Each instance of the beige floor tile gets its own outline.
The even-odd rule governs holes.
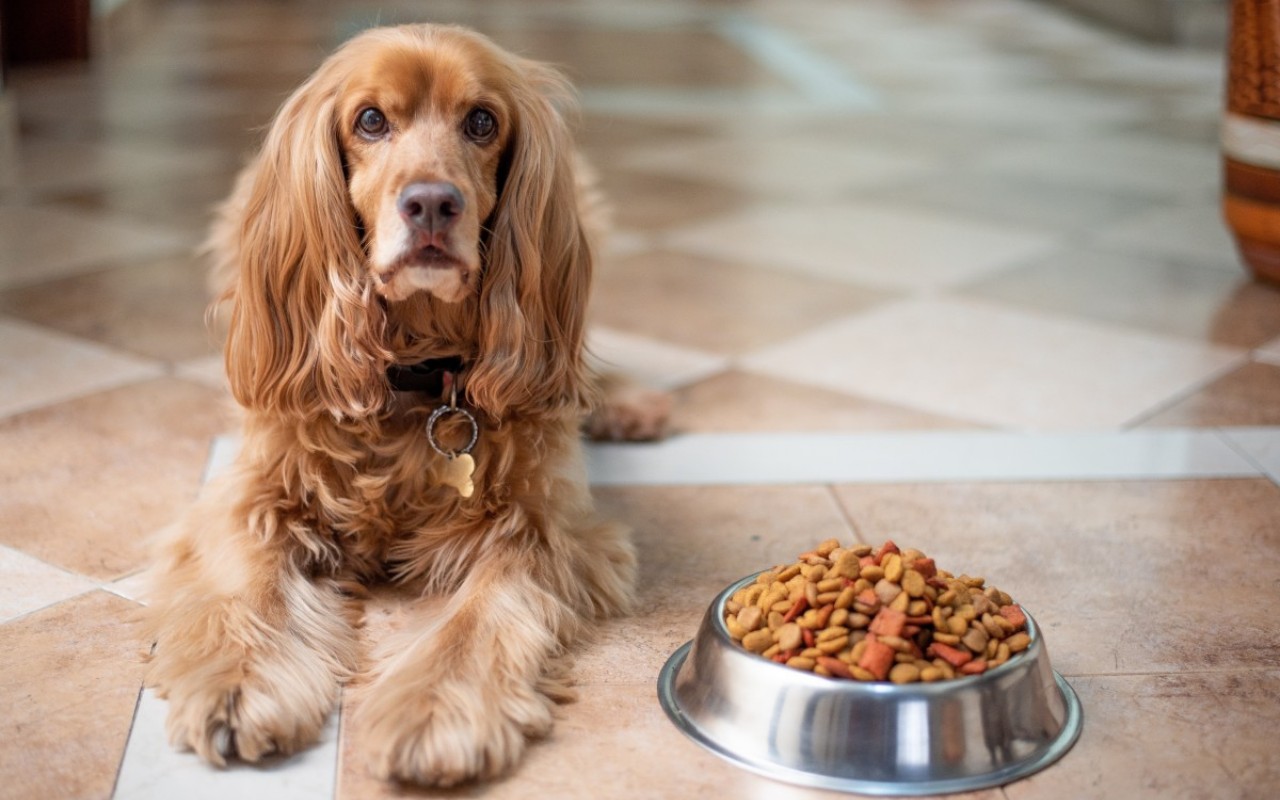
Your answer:
[[[1280,722],[1280,672],[1271,669],[1220,673],[1078,678],[1071,680],[1084,706],[1084,732],[1072,751],[1056,766],[1004,789],[1008,800],[1053,800],[1070,797],[1133,798],[1137,800],[1191,800],[1195,798],[1241,800],[1274,796],[1280,789],[1280,759],[1273,744],[1272,733]]]
[[[703,611],[721,589],[745,575],[791,559],[825,539],[850,536],[848,527],[827,489],[820,487],[666,487],[599,489],[595,494],[603,514],[631,525],[640,558],[638,617],[673,614],[687,621],[686,638],[690,638]]]
[[[0,706],[6,710],[0,720],[0,776],[6,798],[42,800],[52,797],[106,797],[111,794],[141,683],[143,651],[127,621],[136,604],[104,592],[93,592],[0,627],[5,647],[0,648]]]
[[[1059,313],[1217,344],[1245,348],[1254,348],[1280,335],[1280,289],[1249,280],[1243,271],[1210,270],[1192,264],[1073,248],[1020,268],[981,281],[964,288],[963,294],[1032,309]]]
[[[741,192],[708,182],[675,175],[652,175],[609,167],[601,170],[601,185],[615,225],[623,229],[634,231],[660,231],[738,210],[747,203]],[[612,268],[607,266],[601,274],[608,275]]]
[[[983,576],[1019,601],[1042,626],[1054,668],[1067,676],[1213,671],[1273,667],[1277,656],[1280,628],[1270,610],[1280,598],[1273,579],[1280,567],[1280,542],[1273,521],[1280,512],[1280,489],[1267,479],[1157,482],[858,486],[839,487],[838,493],[862,539],[876,544],[890,537],[902,547],[915,546],[934,557],[941,568]],[[1171,591],[1184,598],[1215,598],[1211,601],[1170,602]],[[1229,621],[1224,620],[1222,608],[1231,608]]]
[[[0,382],[5,388],[0,397],[0,417],[8,416],[74,397],[157,376],[161,370],[161,364],[0,316]]]
[[[1032,230],[985,224],[955,216],[877,203],[756,207],[742,213],[673,232],[666,241],[672,246],[699,255],[850,282],[881,289],[924,292],[958,285],[1050,251],[1055,243],[1052,236]]]
[[[70,211],[51,207],[23,207],[0,205],[0,266],[0,289],[85,272],[108,264],[156,258],[183,252],[191,243],[187,237],[156,226],[94,213]]]
[[[741,364],[753,373],[769,375],[778,363],[789,364],[796,381],[987,425],[1025,429],[1117,427],[1231,367],[1243,358],[1241,351],[1045,314],[1035,314],[993,304],[959,299],[921,299],[889,305],[843,320],[741,359]]]
[[[789,275],[762,268],[737,266],[717,259],[670,252],[652,252],[621,259],[600,276],[594,291],[592,315],[616,329],[720,354],[740,353],[788,338],[821,323],[874,306],[892,296],[881,291],[800,275]]]
[[[179,258],[121,267],[0,292],[0,312],[49,328],[159,360],[173,362],[210,354],[220,346],[216,336],[205,324],[204,317],[210,294],[206,286],[206,265],[193,258]]]
[[[584,111],[578,124],[574,129],[574,136],[577,146],[589,157],[589,162],[598,170],[607,170],[615,166],[617,159],[637,147],[649,147],[661,142],[682,142],[692,138],[710,135],[707,126],[694,122],[683,122],[589,113]]]
[[[15,417],[0,422],[0,448],[9,455],[0,462],[0,483],[8,487],[0,497],[0,514],[7,522],[0,530],[0,542],[44,561],[99,580],[109,580],[137,570],[145,559],[149,536],[175,520],[197,492],[211,438],[225,428],[221,395],[213,390],[174,379],[163,379],[104,392]]]
[[[1280,425],[1280,366],[1263,362],[1251,362],[1240,367],[1187,397],[1143,420],[1142,427],[1191,427]]]
[[[792,381],[792,371],[787,364],[779,364],[773,374],[753,374],[735,370],[717,375],[676,392],[672,422],[673,429],[678,432],[794,431],[854,431],[945,429],[963,429],[976,427],[971,423],[930,414],[865,398],[802,385]]]

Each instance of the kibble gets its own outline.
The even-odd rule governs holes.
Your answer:
[[[898,684],[952,680],[982,673],[1012,659],[1031,645],[1024,612],[1008,595],[977,577],[943,571],[919,550],[903,550],[889,540],[878,548],[859,543],[846,548],[831,538],[797,557],[796,563],[776,566],[725,601],[725,629],[747,650],[794,669],[811,672],[834,679],[892,682]]]

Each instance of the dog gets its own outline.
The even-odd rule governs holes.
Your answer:
[[[440,602],[418,614],[395,652],[371,671],[358,715],[372,771],[384,778],[439,787],[501,775],[517,764],[529,740],[550,731],[554,701],[565,696],[564,662],[568,650],[598,619],[627,612],[632,601],[637,559],[625,526],[598,518],[587,488],[580,441],[584,411],[599,405],[601,390],[584,353],[585,316],[592,270],[591,206],[566,121],[572,93],[563,75],[548,66],[514,56],[473,31],[447,26],[415,25],[366,31],[339,48],[281,106],[256,157],[242,173],[212,232],[215,270],[228,283],[225,361],[231,391],[243,411],[243,445],[233,466],[209,484],[160,549],[144,625],[151,649],[146,680],[169,702],[168,738],[216,765],[296,752],[316,739],[344,684],[361,669],[356,630],[361,586],[390,582]],[[609,408],[587,427],[607,435],[653,436],[666,412],[641,402]]]

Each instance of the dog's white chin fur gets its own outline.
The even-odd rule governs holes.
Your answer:
[[[459,266],[436,266],[432,267],[406,266],[397,270],[389,281],[380,284],[379,292],[390,301],[401,301],[420,291],[424,291],[445,302],[452,303],[458,302],[468,295],[469,289],[466,279],[465,267]]]

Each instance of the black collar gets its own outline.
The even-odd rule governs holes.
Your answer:
[[[428,359],[416,364],[408,365],[392,364],[386,371],[388,381],[392,389],[399,391],[425,392],[436,397],[442,397],[445,389],[445,374],[456,375],[462,371],[464,363],[460,355],[451,357]]]

